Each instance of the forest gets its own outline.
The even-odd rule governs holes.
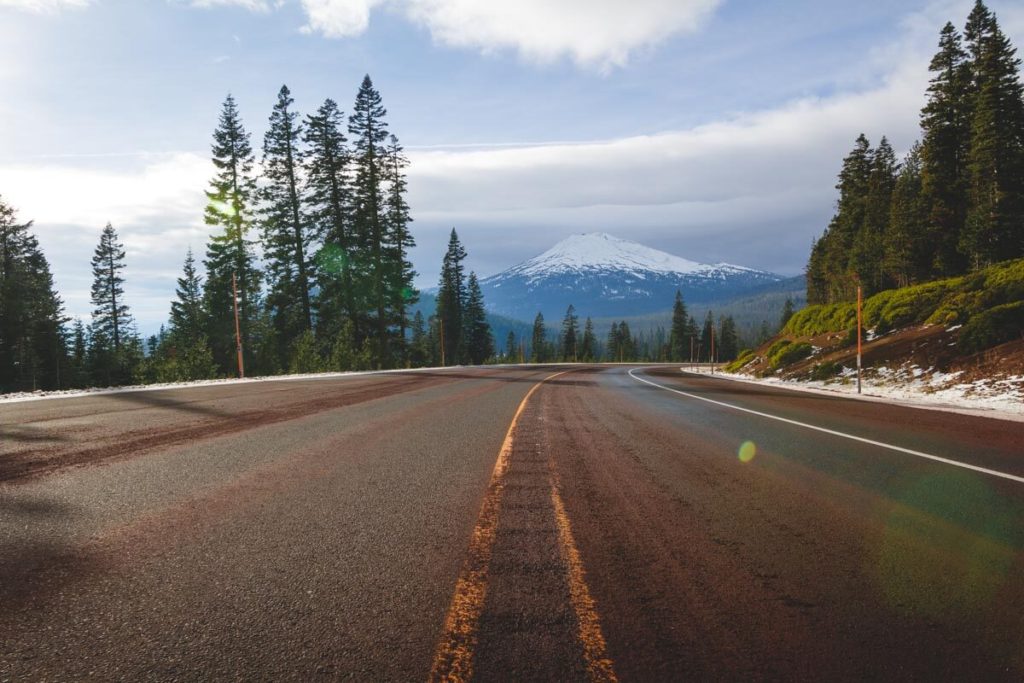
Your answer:
[[[859,285],[866,295],[977,271],[995,263],[1024,256],[1024,96],[1016,51],[1000,27],[996,16],[979,0],[969,15],[962,33],[950,22],[941,30],[938,49],[930,64],[931,80],[920,116],[921,136],[900,162],[885,136],[873,148],[865,134],[858,137],[839,174],[837,211],[822,236],[814,242],[806,272],[808,304],[853,301]]]

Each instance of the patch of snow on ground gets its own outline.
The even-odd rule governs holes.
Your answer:
[[[716,369],[714,374],[723,378],[819,393],[840,394],[858,398],[923,407],[928,407],[1013,420],[1024,421],[1024,376],[1010,376],[980,379],[970,383],[958,381],[963,371],[947,373],[925,371],[916,366],[905,368],[871,368],[862,379],[862,394],[858,397],[856,383],[856,369],[845,367],[835,379],[829,381],[793,380],[776,377],[756,378],[751,376],[723,372]],[[710,373],[707,367],[694,369],[684,365],[683,372]]]

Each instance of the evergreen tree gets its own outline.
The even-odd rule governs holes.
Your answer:
[[[204,305],[208,315],[207,332],[216,363],[223,373],[233,373],[236,366],[236,353],[232,275],[237,279],[239,321],[246,365],[251,366],[258,339],[254,333],[260,318],[260,272],[257,267],[252,242],[247,237],[251,222],[250,213],[255,191],[253,172],[254,159],[248,133],[244,130],[234,98],[229,95],[224,103],[212,147],[213,163],[217,171],[207,192],[208,202],[205,213],[205,224],[221,228],[220,232],[212,236],[207,246],[205,263],[207,276],[204,286]]]
[[[389,330],[395,317],[388,290],[389,278],[388,251],[391,247],[385,210],[384,182],[386,173],[387,152],[383,145],[389,135],[384,118],[387,114],[380,97],[368,75],[363,78],[349,121],[349,130],[353,146],[352,154],[353,176],[352,189],[353,207],[354,261],[356,268],[356,289],[369,307],[368,331],[372,331],[371,347],[374,351],[374,365],[383,368],[389,361]]]
[[[505,354],[506,362],[516,362],[516,339],[514,331],[509,330],[506,340],[505,349]]]
[[[0,199],[0,391],[56,389],[69,385],[71,381],[64,327],[66,321],[61,300],[55,292],[49,265],[35,238],[29,231],[31,223],[18,223],[15,211]]]
[[[888,228],[893,189],[897,167],[895,153],[884,135],[872,155],[864,200],[864,215],[863,222],[859,227],[851,253],[849,268],[857,276],[869,295],[885,288],[884,273],[881,267],[881,258],[884,236]]]
[[[388,289],[399,327],[398,340],[404,344],[408,322],[408,307],[418,302],[418,293],[412,284],[417,274],[408,258],[408,250],[416,245],[408,226],[412,221],[405,197],[407,190],[405,170],[409,163],[396,136],[390,135],[386,149],[385,178],[387,183],[386,212],[388,240]]]
[[[1024,255],[1024,92],[1019,75],[1020,59],[995,19],[979,1],[970,24],[974,97],[971,124],[971,144],[968,159],[968,189],[969,207],[965,227],[960,236],[959,246],[972,268],[977,269],[997,261]]]
[[[205,341],[205,334],[204,330],[205,316],[203,305],[202,284],[201,279],[197,271],[194,257],[191,247],[187,252],[183,268],[183,276],[177,279],[176,300],[171,303],[170,317],[171,335],[182,343],[192,344],[201,339]]]
[[[732,316],[727,316],[719,319],[719,329],[716,338],[716,360],[723,362],[728,362],[736,359],[739,351],[739,341],[735,322]]]
[[[531,342],[531,355],[530,360],[534,363],[543,363],[548,361],[546,343],[546,331],[543,314],[538,312],[533,324]]]
[[[713,340],[714,330],[714,320],[712,312],[708,311],[706,315],[703,328],[701,334],[700,348],[702,361],[715,362],[717,348],[713,348],[713,344],[717,344],[717,340]]]
[[[578,336],[577,332],[578,324],[578,317],[575,313],[574,307],[570,303],[563,320],[560,338],[560,357],[563,362],[576,362],[578,358]]]
[[[882,266],[887,276],[896,287],[904,287],[927,278],[931,270],[931,260],[927,242],[928,218],[927,208],[923,194],[921,171],[922,165],[920,144],[915,144],[908,154],[900,168],[893,190],[890,214],[889,227],[884,236],[883,248],[884,256]]]
[[[467,297],[463,262],[466,257],[466,252],[459,240],[454,227],[451,232],[448,247],[443,261],[437,297],[437,316],[440,327],[439,331],[442,341],[445,364],[457,364],[462,362],[465,346],[463,338],[463,314]]]
[[[681,292],[677,290],[674,302],[669,347],[669,360],[673,362],[680,362],[689,357],[690,343],[687,332],[687,323],[688,319],[687,310]]]
[[[354,337],[361,339],[359,311],[354,284],[354,258],[356,253],[352,225],[352,203],[348,175],[350,155],[346,146],[347,140],[343,131],[345,123],[343,114],[335,102],[329,98],[306,122],[304,140],[307,147],[306,162],[306,195],[310,225],[322,243],[315,260],[320,290],[318,299],[317,318],[318,334],[325,339],[332,339],[340,333],[345,320],[349,321]]]
[[[597,340],[594,329],[593,323],[590,317],[587,317],[585,322],[584,329],[580,346],[580,360],[587,362],[593,362],[598,357]]]
[[[112,225],[108,223],[103,230],[92,260],[93,282],[91,293],[91,301],[94,306],[92,327],[94,334],[99,334],[110,342],[112,352],[119,354],[127,339],[127,333],[132,322],[128,307],[124,301],[123,278],[122,274],[125,264],[125,251]]]
[[[300,143],[304,131],[298,114],[291,109],[294,102],[286,85],[281,87],[269,121],[269,127],[264,136],[262,164],[264,182],[259,192],[261,203],[261,224],[268,290],[266,304],[272,317],[275,333],[282,352],[312,328],[310,236],[310,227],[304,212],[299,175],[305,157]]]
[[[784,304],[780,320],[780,329],[784,329],[787,324],[794,314],[794,305],[791,298],[787,297]]]
[[[921,168],[922,191],[928,212],[927,238],[933,246],[932,274],[939,276],[955,274],[962,271],[963,261],[958,249],[958,241],[964,226],[967,210],[966,185],[968,148],[970,143],[970,77],[960,35],[950,22],[941,31],[938,51],[928,68],[934,74],[928,89],[928,100],[921,114],[922,135]]]
[[[409,362],[412,367],[425,367],[430,361],[431,357],[429,341],[426,329],[424,318],[421,311],[417,310],[413,318],[411,326],[411,336],[409,352]]]
[[[463,317],[466,356],[470,364],[477,365],[482,364],[494,355],[494,342],[489,323],[487,322],[483,296],[475,273],[471,272],[468,279],[467,296]]]

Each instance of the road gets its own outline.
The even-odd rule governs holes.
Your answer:
[[[781,390],[683,373],[669,366],[526,366],[443,370],[222,385],[0,404],[0,680],[624,680],[1021,680],[1024,676],[1024,424],[1000,420]]]

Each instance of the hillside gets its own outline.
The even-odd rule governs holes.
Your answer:
[[[926,394],[961,386],[968,395],[996,392],[1020,392],[1024,387],[1024,258],[1002,263],[970,275],[942,280],[905,288],[884,291],[867,299],[863,306],[865,335],[863,349],[864,376],[873,383],[913,385]],[[856,365],[856,308],[853,302],[827,305],[814,305],[797,312],[778,336],[760,347],[741,356],[728,370],[754,376],[829,383],[853,383]]]

